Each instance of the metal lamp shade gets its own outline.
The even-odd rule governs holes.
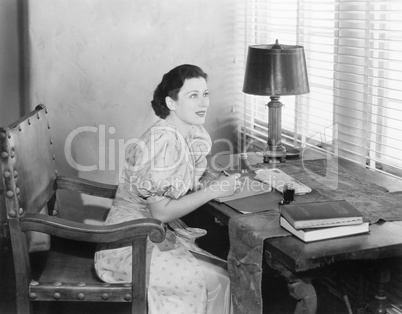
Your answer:
[[[309,87],[306,64],[303,46],[280,45],[277,43],[273,45],[257,45],[249,46],[247,60],[243,90],[246,94],[259,95],[277,96],[288,95],[297,95],[309,93]]]

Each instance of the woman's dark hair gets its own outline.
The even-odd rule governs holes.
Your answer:
[[[178,100],[178,94],[186,79],[197,78],[201,77],[207,80],[207,75],[202,69],[197,66],[188,64],[184,64],[176,67],[168,72],[169,73],[164,74],[162,80],[154,91],[153,98],[151,102],[153,110],[157,116],[163,119],[169,115],[170,111],[164,99],[168,96],[174,100]]]

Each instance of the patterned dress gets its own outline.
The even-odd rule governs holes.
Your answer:
[[[106,220],[106,224],[114,224],[122,222],[151,216],[148,208],[148,204],[167,198],[176,199],[186,194],[199,185],[199,180],[206,168],[206,155],[210,152],[211,142],[210,137],[202,126],[193,126],[186,138],[172,125],[162,119],[148,129],[140,139],[127,148],[126,162],[117,191],[116,197]],[[168,230],[165,239],[162,243],[155,244],[148,240],[147,259],[147,279],[149,284],[148,305],[149,313],[177,314],[206,313],[217,314],[230,312],[230,284],[226,271],[217,269],[215,265],[208,265],[196,259],[188,249],[200,252],[200,249],[175,232]],[[131,281],[131,259],[132,253],[131,246],[125,243],[113,246],[103,246],[95,255],[95,268],[99,277],[104,281],[110,283]],[[213,280],[223,278],[212,286],[207,284],[208,276]]]

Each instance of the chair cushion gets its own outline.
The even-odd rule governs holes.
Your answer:
[[[97,247],[92,243],[80,242],[53,237],[50,251],[44,252],[31,253],[32,269],[34,279],[31,283],[29,288],[31,301],[48,301],[52,300],[69,301],[98,301],[129,302],[132,298],[132,288],[131,284],[113,284],[105,283],[99,279],[94,268],[94,253]]]
[[[54,282],[56,277],[58,281],[66,283],[77,283],[84,282],[94,284],[98,284],[103,282],[98,278],[94,268],[94,254],[96,249],[96,245],[92,243],[80,242],[71,240],[63,239],[56,237],[52,237],[51,247],[48,253],[38,254],[32,258],[36,260],[33,262],[33,268],[34,278],[40,282]]]

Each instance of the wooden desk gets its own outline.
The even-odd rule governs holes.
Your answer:
[[[402,256],[402,222],[391,222],[377,223],[370,226],[370,233],[346,237],[308,243],[304,243],[293,236],[278,238],[267,239],[265,242],[265,254],[271,258],[278,261],[290,270],[294,272],[299,272],[306,271],[330,265],[340,261],[351,260],[374,260],[398,256]]]
[[[314,270],[321,270],[326,267],[345,261],[370,260],[377,260],[392,257],[402,256],[402,221],[390,222],[377,223],[370,226],[370,233],[359,235],[309,243],[305,243],[293,236],[265,239],[264,244],[264,257],[266,264],[280,273],[292,287],[291,295],[300,301],[294,312],[302,313],[304,306],[304,313],[315,313],[317,304],[315,299],[310,297],[315,294],[314,288],[306,278],[312,275]],[[393,191],[402,191],[402,182],[373,172],[354,164],[342,161],[344,167],[368,181],[384,186]],[[229,224],[229,219],[242,214],[225,204],[211,201],[205,209],[218,219],[225,224]],[[376,296],[377,304],[376,313],[385,313],[385,307],[386,301],[383,288],[384,284],[390,279],[386,269],[383,268],[378,292]]]

